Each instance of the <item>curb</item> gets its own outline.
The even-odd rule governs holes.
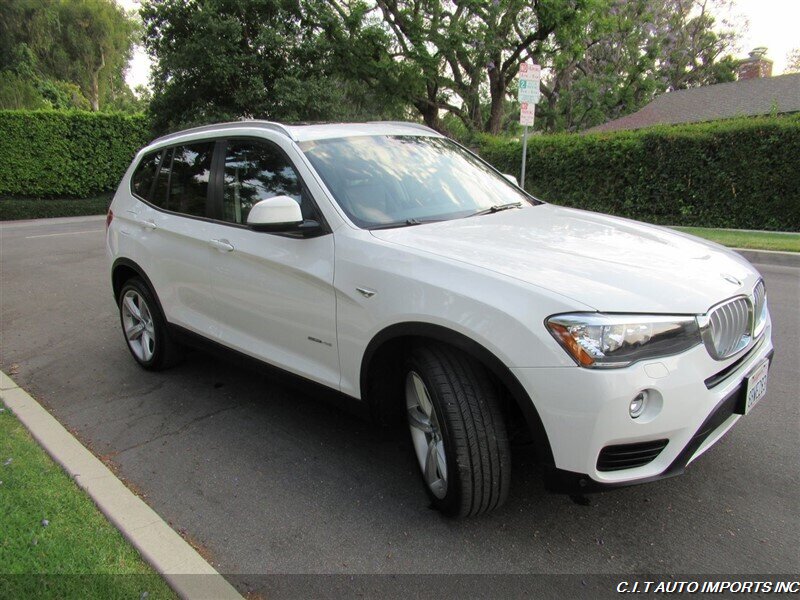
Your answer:
[[[77,223],[104,222],[107,215],[84,215],[86,216],[68,217],[60,217],[29,219],[7,220],[0,220],[0,228],[7,229],[28,227],[46,224],[53,225]]]
[[[729,248],[743,256],[750,262],[795,267],[800,267],[800,253],[792,252],[787,252],[764,250],[757,250],[738,248]]]
[[[4,373],[0,370],[0,398],[25,426],[44,449],[92,499],[106,517],[138,551],[142,556],[181,598],[188,599],[242,600],[242,596],[204,559],[154,511],[143,501],[129,490],[110,470],[61,425],[54,417]]]

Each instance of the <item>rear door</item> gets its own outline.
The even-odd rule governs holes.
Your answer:
[[[264,139],[243,138],[228,140],[216,163],[214,216],[219,222],[212,226],[207,241],[213,249],[210,270],[217,311],[216,318],[222,343],[289,371],[338,389],[339,368],[335,321],[336,301],[333,287],[334,251],[333,235],[326,231],[313,237],[303,237],[295,231],[257,232],[246,226],[248,212],[257,201],[276,196],[289,196],[299,202],[304,219],[322,221],[322,217],[294,165],[278,144]]]
[[[138,261],[152,281],[169,322],[205,335],[213,335],[214,300],[208,272],[211,250],[208,245],[211,224],[208,220],[211,167],[215,145],[214,141],[188,142],[162,151],[157,175],[145,202],[140,202],[129,217],[134,221],[142,255]]]

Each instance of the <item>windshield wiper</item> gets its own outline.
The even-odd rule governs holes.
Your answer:
[[[486,209],[478,211],[466,216],[471,217],[494,213],[514,208],[518,208],[522,207],[522,202],[516,201],[518,202],[513,202],[504,204],[494,205]]]
[[[384,229],[418,225],[440,221],[440,219],[430,219],[422,220],[414,218],[410,218],[405,220],[381,224],[369,227],[370,230]]]

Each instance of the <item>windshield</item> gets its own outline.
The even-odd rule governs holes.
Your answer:
[[[343,210],[357,226],[364,228],[411,225],[429,221],[459,218],[511,203],[534,204],[529,197],[473,155],[446,138],[418,136],[390,136],[383,135],[340,138],[303,142],[300,146]]]

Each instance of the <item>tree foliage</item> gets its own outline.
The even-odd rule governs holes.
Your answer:
[[[714,18],[709,11],[709,0],[607,0],[600,11],[589,22],[580,40],[560,39],[554,43],[549,74],[542,89],[544,98],[536,113],[542,115],[542,128],[548,131],[581,130],[638,110],[660,93],[735,80],[737,62],[728,54],[736,37],[731,30],[716,31]]]
[[[243,116],[309,120],[401,115],[408,110],[436,129],[499,133],[516,128],[516,77],[522,61],[534,61],[544,66],[543,100],[537,109],[539,128],[548,131],[579,130],[635,110],[665,91],[732,80],[736,63],[727,55],[735,34],[718,27],[707,6],[732,0],[489,0],[199,0],[189,3],[178,0],[145,1],[142,11],[147,49],[157,62],[152,110],[158,128]]]
[[[800,73],[800,48],[794,48],[787,56],[787,66],[785,70],[786,73]]]
[[[0,71],[0,110],[5,109],[35,109],[48,108],[48,104],[42,96],[34,84],[29,80],[11,71]]]
[[[140,12],[144,23],[146,49],[157,62],[152,79],[153,99],[150,106],[155,128],[161,130],[182,125],[244,117],[279,119],[286,121],[361,118],[392,111],[396,104],[356,80],[337,77],[333,67],[330,49],[308,17],[310,9],[291,0],[200,0],[190,3],[179,0],[145,1]]]
[[[371,4],[324,0],[323,20],[342,57],[340,64],[351,69],[349,74],[405,97],[430,127],[441,128],[444,111],[458,118],[467,130],[497,133],[505,128],[509,114],[519,109],[512,104],[520,62],[532,60],[544,67],[543,103],[538,107],[541,128],[551,131],[581,129],[635,110],[663,91],[733,80],[736,62],[725,56],[735,35],[729,31],[717,32],[707,5],[712,0],[494,0],[490,2],[415,0],[376,0]],[[346,58],[355,52],[378,57],[370,63]],[[399,68],[375,68],[375,63]],[[339,19],[338,31],[330,22]]]
[[[320,14],[327,14],[327,32],[338,32],[333,37],[340,55],[346,55],[356,48],[363,54],[371,55],[385,67],[377,70],[362,61],[342,60],[340,64],[352,67],[351,75],[373,82],[377,77],[379,86],[403,97],[414,106],[428,125],[439,129],[442,110],[460,118],[466,129],[496,133],[502,129],[509,89],[521,62],[528,60],[544,61],[553,40],[559,37],[574,40],[588,24],[588,20],[598,9],[600,0],[495,0],[491,2],[420,0],[376,0],[374,5],[327,0],[321,3]],[[341,25],[338,30],[329,23],[337,17]]]
[[[0,70],[14,73],[39,92],[39,100],[31,100],[35,105],[42,102],[54,108],[90,108],[98,111],[102,105],[112,105],[131,94],[124,77],[138,30],[137,22],[111,0],[9,0],[0,4]]]

